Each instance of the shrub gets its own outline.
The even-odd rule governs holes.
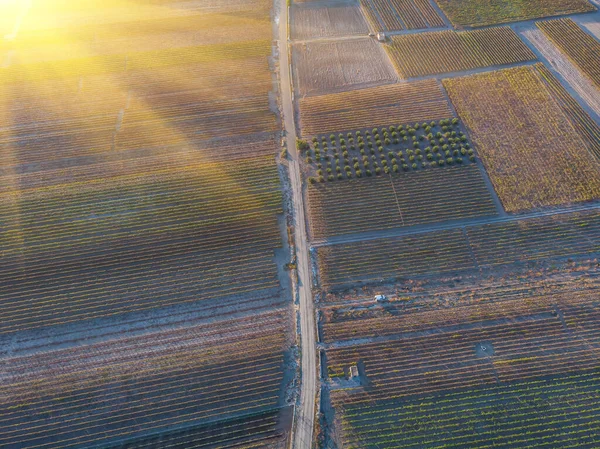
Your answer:
[[[335,179],[333,175],[330,174],[327,179],[329,180],[327,181],[333,181]]]
[[[376,175],[380,175],[381,171],[381,168],[380,167],[376,167],[375,170]]]
[[[392,170],[397,173],[399,170],[399,169],[398,165],[394,164],[396,165],[393,165]]]
[[[319,177],[319,182],[323,183],[324,181],[325,183],[325,178],[322,176]]]
[[[412,168],[416,170],[418,167],[416,163],[413,163],[412,166]]]
[[[310,146],[306,140],[297,138],[296,141],[296,149],[301,152],[310,150]]]
[[[308,180],[310,184],[315,184],[316,180],[314,177],[309,177]]]
[[[367,169],[365,172],[367,176],[372,176],[372,174],[371,170]]]
[[[344,179],[343,178],[343,175],[340,173],[337,174],[337,179],[340,180]]]

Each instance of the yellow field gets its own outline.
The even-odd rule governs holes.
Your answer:
[[[582,141],[544,85],[529,67],[516,68],[466,77],[445,80],[444,84],[460,116],[471,131],[473,140],[505,209],[511,213],[545,206],[551,206],[595,199],[600,197],[600,165],[590,157]]]

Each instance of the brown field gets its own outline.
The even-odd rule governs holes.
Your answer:
[[[362,14],[359,6],[355,4],[334,4],[330,6],[326,6],[318,5],[314,6],[309,4],[303,5],[295,5],[292,9],[292,39],[304,39],[324,37],[331,37],[353,35],[367,35],[369,31],[368,26]]]
[[[587,0],[496,0],[493,4],[485,0],[435,0],[440,7],[455,26],[471,26],[475,27],[533,19],[545,17],[594,11],[597,9]]]
[[[528,67],[512,69],[460,78],[444,80],[444,84],[460,116],[471,131],[471,135],[505,209],[511,213],[540,207],[560,205],[596,199],[600,196],[600,166],[585,150],[584,143],[533,69]]]
[[[476,68],[517,63],[536,59],[535,55],[519,38],[512,29],[506,27],[481,30],[459,32],[447,31],[396,36],[392,37],[391,44],[385,46],[401,78],[408,78],[434,74],[462,71]],[[447,52],[447,48],[452,48],[452,52]]]
[[[295,74],[298,90],[301,96],[322,94],[382,84],[387,84],[397,81],[397,77],[391,64],[382,46],[373,39],[367,37],[358,39],[326,42],[301,43],[293,46],[293,58],[295,69]]]
[[[402,83],[370,88],[335,94],[310,97],[300,99],[301,124],[302,132],[305,136],[385,125],[408,123],[442,119],[452,117],[452,113],[447,100],[441,89],[439,83],[434,80],[428,80],[411,83]]]

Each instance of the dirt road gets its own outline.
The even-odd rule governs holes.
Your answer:
[[[302,353],[301,368],[302,374],[299,406],[296,411],[293,445],[294,449],[306,449],[311,448],[314,425],[315,411],[315,401],[317,384],[315,318],[311,289],[309,255],[306,230],[301,178],[298,163],[298,156],[295,145],[296,137],[292,94],[291,73],[288,38],[288,9],[285,0],[280,0],[279,35],[279,52],[280,86],[284,125],[289,158],[290,178],[292,184],[295,222],[295,239],[297,258],[299,308],[300,314],[301,347]]]

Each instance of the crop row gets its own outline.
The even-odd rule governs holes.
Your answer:
[[[345,130],[369,128],[386,124],[408,123],[442,119],[453,117],[448,103],[438,83],[434,80],[419,81],[421,82],[396,84],[341,93],[302,98],[300,102],[301,123],[303,135],[310,136]]]
[[[269,409],[277,405],[282,377],[280,360],[283,346],[283,332],[272,332],[269,336],[247,335],[230,342],[201,345],[174,342],[167,351],[132,353],[128,358],[111,360],[116,354],[112,353],[93,362],[80,363],[77,359],[59,366],[52,363],[30,378],[24,378],[21,370],[8,372],[7,382],[2,386],[2,396],[9,398],[4,404],[0,419],[3,430],[1,439],[3,447],[75,447],[84,441],[88,444],[118,437],[139,435],[143,431],[164,429],[192,416],[196,419],[213,420],[237,414],[251,413]],[[95,352],[93,345],[82,352]]]
[[[373,240],[355,243],[329,245],[318,249],[318,258],[322,282],[326,288],[337,288],[360,282],[378,282],[411,276],[431,275],[437,273],[458,272],[474,268],[477,264],[486,266],[594,254],[600,251],[600,215],[596,212],[570,214],[511,222],[472,226],[460,229]]]
[[[539,78],[535,67],[520,67],[460,78],[446,79],[444,84],[459,115],[463,119],[478,150],[479,155],[506,210],[512,212],[547,206],[559,205],[596,199],[600,197],[600,164],[586,151],[584,143],[544,84]]]
[[[582,374],[559,375],[548,379],[523,382],[500,386],[470,389],[454,394],[440,395],[427,400],[401,401],[381,401],[366,409],[362,407],[348,407],[342,419],[344,430],[343,441],[351,448],[430,448],[443,446],[449,448],[482,447],[510,448],[519,447],[554,448],[596,447],[600,440],[598,415],[599,403],[597,372],[590,372]]]
[[[584,31],[570,18],[556,20],[537,22],[535,23],[541,31],[545,33],[548,38],[563,51],[572,62],[600,88],[600,61],[597,60],[600,53],[600,43],[593,37]]]
[[[359,232],[366,228],[375,230],[496,214],[496,210],[478,169],[476,165],[470,165],[463,168],[451,168],[440,171],[427,171],[407,174],[400,177],[356,180],[351,182],[314,186],[308,189],[309,213],[313,237],[318,239],[331,236]]]
[[[517,63],[536,59],[535,55],[519,38],[513,30],[507,27],[480,30],[457,32],[451,30],[438,32],[411,34],[399,36],[392,36],[390,44],[386,48],[400,76],[404,78],[409,78],[440,73],[454,72],[484,67]],[[452,51],[448,52],[449,47]]]

